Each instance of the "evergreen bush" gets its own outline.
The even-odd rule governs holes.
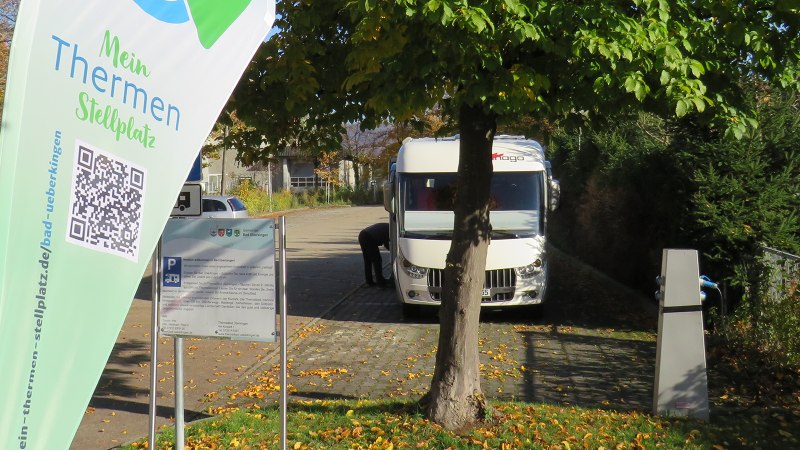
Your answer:
[[[759,352],[767,358],[784,358],[800,363],[800,313],[796,290],[768,299],[764,292],[764,266],[759,256],[763,245],[800,255],[800,95],[764,90],[754,92],[754,109],[758,110],[760,127],[751,135],[740,140],[730,139],[689,118],[670,124],[648,114],[621,115],[592,130],[559,130],[553,137],[550,159],[562,184],[562,207],[553,216],[548,230],[555,244],[623,282],[651,295],[654,279],[659,272],[663,248],[695,248],[701,253],[701,270],[724,285],[733,314],[718,331],[733,344]]]

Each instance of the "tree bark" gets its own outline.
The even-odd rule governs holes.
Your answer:
[[[444,271],[440,318],[440,330],[434,373],[430,390],[423,402],[429,419],[452,431],[465,430],[484,420],[487,409],[480,382],[478,339],[481,293],[483,284],[490,229],[489,216],[489,199],[492,171],[492,144],[496,128],[496,117],[479,106],[462,106],[459,112],[460,146],[453,236]]]
[[[354,187],[355,185],[354,191],[358,191],[362,189],[360,177],[360,171],[358,159],[358,158],[353,157],[352,160],[354,176]]]

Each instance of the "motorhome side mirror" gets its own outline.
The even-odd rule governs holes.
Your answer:
[[[549,182],[550,191],[549,200],[549,211],[555,211],[559,207],[561,190],[559,181],[554,179],[550,179]]]
[[[385,210],[391,214],[393,211],[392,184],[389,180],[383,183],[383,205]]]

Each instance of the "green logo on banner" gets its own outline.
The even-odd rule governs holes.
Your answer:
[[[134,2],[146,12],[157,20],[167,23],[178,24],[190,21],[189,12],[197,30],[199,39],[203,47],[207,49],[211,48],[246,8],[252,0],[228,0],[222,1],[214,0],[179,0],[134,0]]]

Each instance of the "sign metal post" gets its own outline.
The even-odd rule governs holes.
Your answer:
[[[149,421],[148,448],[155,448],[156,423],[157,411],[157,360],[158,338],[159,330],[158,325],[160,281],[161,277],[159,265],[161,258],[161,240],[159,239],[153,255],[151,274],[152,287],[151,302],[151,345],[150,380]]]
[[[287,365],[288,361],[287,354],[288,327],[287,314],[288,316],[286,293],[286,227],[285,216],[281,216],[279,224],[280,236],[279,242],[280,244],[280,279],[278,284],[279,294],[280,324],[280,340],[281,344],[280,359],[281,372],[280,377],[280,415],[281,419],[280,430],[280,446],[281,450],[286,450],[287,440],[287,410],[288,398]]]
[[[177,335],[174,340],[175,388],[175,433],[176,449],[185,449],[184,436],[184,428],[185,424],[184,415],[184,391],[183,387],[184,383],[183,348],[183,338]]]

